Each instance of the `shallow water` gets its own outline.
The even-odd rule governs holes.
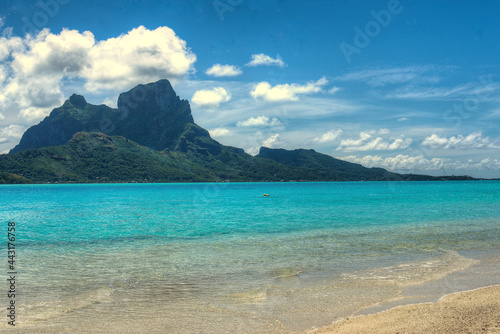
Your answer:
[[[382,182],[161,184],[37,185],[0,186],[1,218],[6,231],[8,221],[16,221],[17,317],[16,332],[86,332],[90,331],[124,333],[151,332],[188,333],[254,333],[299,331],[324,325],[372,306],[399,299],[413,289],[467,273],[472,286],[487,274],[481,265],[500,255],[500,181],[477,181],[473,182]],[[0,323],[0,329],[14,330],[5,322]],[[8,299],[2,294],[1,305],[7,305]],[[463,281],[458,289],[468,288]],[[2,244],[8,243],[4,232]]]

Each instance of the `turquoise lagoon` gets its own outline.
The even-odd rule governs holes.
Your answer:
[[[310,328],[324,326],[343,317],[366,313],[401,304],[435,300],[446,293],[500,283],[500,181],[446,182],[366,182],[156,184],[12,185],[0,185],[3,254],[2,281],[7,277],[7,222],[16,222],[16,328],[2,321],[0,329],[7,332],[93,333],[301,333]],[[8,286],[5,282],[1,300],[6,315]]]

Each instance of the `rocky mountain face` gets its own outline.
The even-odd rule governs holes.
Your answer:
[[[210,137],[208,131],[195,124],[188,101],[179,99],[167,79],[145,85],[139,85],[119,96],[117,109],[102,105],[90,105],[83,96],[73,94],[61,107],[54,109],[48,117],[25,132],[19,144],[6,155],[0,155],[0,183],[64,182],[209,182],[232,181],[348,181],[361,180],[370,181],[393,180],[430,180],[443,179],[422,175],[403,175],[389,172],[380,168],[367,168],[306,149],[292,150],[261,148],[258,156],[251,156],[239,148],[222,145]]]
[[[168,80],[160,80],[158,82],[146,85],[138,85],[128,92],[120,94],[118,101],[118,106],[119,122],[116,122],[115,128],[109,134],[122,136],[136,142],[141,145],[157,150],[162,150],[167,148],[174,149],[178,144],[179,138],[189,125],[193,125],[194,122],[188,100],[182,100],[177,96]]]
[[[12,149],[9,153],[16,153],[30,148],[35,149],[50,146],[55,146],[62,145],[68,142],[76,132],[86,130],[92,127],[98,130],[98,123],[92,122],[89,124],[89,117],[82,117],[87,107],[87,103],[83,96],[74,94],[60,107],[53,110],[50,115],[37,125],[30,127],[23,135],[19,144]],[[110,114],[112,109],[102,106],[99,111],[100,115]]]
[[[194,124],[188,100],[181,100],[176,94],[168,80],[161,80],[157,82],[145,85],[139,85],[127,92],[120,94],[118,101],[118,109],[111,108],[104,105],[97,105],[88,104],[83,96],[74,94],[60,107],[55,109],[43,121],[27,130],[18,145],[9,152],[16,153],[30,148],[34,149],[50,146],[64,145],[78,132],[100,132],[110,135],[119,135],[134,141],[141,145],[157,150],[174,149],[178,144],[179,137],[187,128],[188,124]]]

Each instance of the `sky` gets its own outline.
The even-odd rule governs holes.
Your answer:
[[[379,1],[293,0],[211,0],[147,1],[3,0],[0,12],[0,153],[6,153],[18,143],[25,130],[39,122],[74,93],[84,95],[89,103],[116,106],[118,94],[138,85],[165,79],[169,79],[180,98],[189,100],[195,122],[208,130],[213,138],[226,145],[240,147],[250,154],[257,154],[261,146],[290,149],[306,148],[369,167],[381,167],[395,172],[437,175],[468,175],[487,178],[500,178],[500,22],[500,1],[443,0],[439,1],[383,0]]]

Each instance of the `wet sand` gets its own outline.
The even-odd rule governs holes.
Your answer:
[[[447,295],[435,303],[430,303],[401,306],[376,314],[347,318],[323,328],[306,332],[310,334],[330,334],[355,333],[359,334],[366,333],[374,334],[379,333],[427,333],[431,334],[452,333],[500,333],[500,285]]]

